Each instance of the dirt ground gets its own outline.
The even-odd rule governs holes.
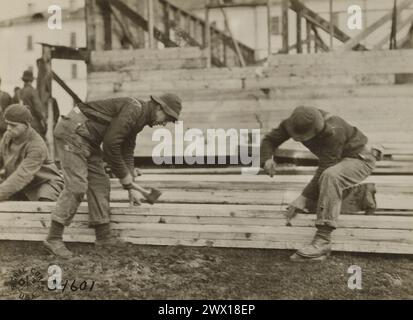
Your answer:
[[[124,249],[115,251],[96,250],[93,245],[79,244],[71,244],[67,246],[79,256],[75,261],[58,260],[47,253],[39,243],[0,241],[0,299],[190,299],[413,299],[413,257],[390,255],[356,254],[334,253],[328,261],[308,264],[293,263],[288,260],[291,251],[274,250],[144,246],[130,245]],[[49,291],[47,287],[48,267],[55,264],[62,268],[62,283],[68,283],[64,290]],[[348,279],[352,275],[346,272],[351,265],[360,266],[362,273],[362,290],[352,290],[348,288]],[[79,285],[86,280],[80,291]]]

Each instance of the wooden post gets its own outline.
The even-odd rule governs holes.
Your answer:
[[[330,0],[329,4],[330,18],[330,51],[333,51],[333,45],[334,31],[333,14],[333,0]]]
[[[306,31],[307,47],[307,53],[311,53],[311,24],[307,19],[306,22]]]
[[[165,34],[170,40],[170,20],[169,16],[170,10],[170,6],[169,2],[165,2],[163,8],[163,15],[165,30]]]
[[[288,23],[288,22],[289,0],[282,0],[282,33],[283,41],[282,52],[284,53],[288,53],[289,43]]]
[[[271,37],[272,33],[271,16],[271,0],[267,0],[267,14],[268,32],[268,57],[270,57],[272,53],[272,46]]]
[[[397,32],[397,23],[398,19],[397,8],[397,0],[394,0],[394,4],[392,21],[390,37],[390,43],[389,48],[390,50],[397,49],[397,42],[396,38]]]
[[[100,8],[101,8],[103,20],[104,38],[104,50],[112,50],[112,23],[111,10],[108,3],[106,1],[102,1],[100,0],[99,3]]]
[[[86,26],[87,48],[87,49],[91,51],[96,50],[96,25],[94,20],[95,8],[95,0],[85,0],[85,10]]]
[[[211,33],[209,17],[209,8],[207,4],[205,14],[205,48],[207,55],[207,68],[211,68]]]
[[[149,49],[154,49],[154,19],[153,4],[153,0],[147,0],[148,10],[148,25],[149,43]]]
[[[298,54],[302,53],[302,33],[301,35],[302,30],[300,29],[302,29],[301,25],[302,17],[301,11],[298,11],[296,17],[296,27],[297,45],[297,52]]]
[[[38,73],[37,82],[36,86],[39,93],[40,100],[41,100],[43,109],[42,112],[46,119],[47,123],[46,141],[52,158],[53,160],[55,156],[54,149],[54,142],[53,129],[54,123],[53,111],[50,114],[50,104],[53,110],[52,90],[52,67],[51,63],[52,59],[51,51],[51,47],[44,45],[42,47],[42,57],[37,60]]]
[[[53,161],[55,158],[55,150],[54,133],[53,135],[54,127],[54,115],[53,100],[51,97],[48,99],[47,106],[47,115],[48,113],[47,120],[47,127],[46,140],[48,144],[49,153]]]

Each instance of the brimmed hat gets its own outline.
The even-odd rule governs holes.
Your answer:
[[[23,75],[21,79],[24,81],[33,81],[34,79],[33,72],[30,70],[25,70],[23,73]]]
[[[24,105],[18,104],[12,104],[6,108],[4,115],[4,119],[7,121],[19,123],[25,123],[23,124],[31,123],[32,119],[32,115],[28,107]]]
[[[152,94],[151,99],[160,105],[165,113],[177,120],[179,119],[179,116],[182,109],[182,101],[177,95],[169,93],[168,93],[158,96],[153,95]]]
[[[296,141],[306,141],[314,137],[323,130],[324,126],[324,120],[323,116],[317,108],[311,107],[300,106],[295,109],[290,117],[286,121],[286,128],[290,136]]]

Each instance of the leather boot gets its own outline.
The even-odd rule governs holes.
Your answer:
[[[317,230],[311,244],[307,245],[300,249],[293,255],[289,258],[293,261],[321,261],[326,259],[330,255],[331,249],[331,234],[334,228],[327,226],[317,226]]]
[[[55,255],[57,257],[65,259],[69,259],[74,257],[73,253],[67,249],[63,241],[61,240],[45,240],[43,243],[44,247],[51,253]]]

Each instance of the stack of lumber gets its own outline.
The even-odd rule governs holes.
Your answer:
[[[295,198],[312,176],[278,176],[274,179],[264,176],[195,174],[191,175],[173,174],[148,174],[140,177],[140,183],[146,187],[158,187],[164,192],[160,202],[152,206],[143,203],[141,207],[128,208],[127,195],[116,181],[112,181],[112,227],[123,238],[135,244],[204,246],[245,248],[296,249],[310,240],[314,232],[314,214],[301,214],[293,221],[293,227],[286,227],[283,215],[287,203]],[[371,176],[368,181],[376,183],[378,191],[377,198],[379,208],[375,214],[366,216],[360,213],[341,215],[340,220],[340,228],[333,233],[333,250],[340,251],[413,254],[413,198],[411,192],[413,178],[396,176]],[[45,238],[49,224],[50,214],[54,207],[53,203],[5,202],[0,204],[0,240],[22,240],[39,241]],[[83,203],[71,226],[65,232],[65,240],[77,242],[94,242],[93,230],[87,228],[87,206]]]
[[[117,58],[118,54],[110,51],[99,52],[92,56],[92,65],[101,66],[88,74],[88,100],[108,97],[133,95],[147,100],[150,95],[169,91],[180,95],[183,99],[184,108],[182,114],[184,129],[197,128],[204,132],[208,129],[221,128],[226,129],[261,129],[261,136],[279,124],[297,105],[312,105],[338,115],[359,128],[369,137],[371,143],[382,144],[389,158],[396,161],[413,159],[413,136],[412,132],[413,114],[411,107],[413,103],[413,84],[395,85],[395,74],[404,74],[413,73],[413,50],[370,51],[364,52],[324,53],[301,55],[275,55],[269,58],[267,67],[225,68],[202,68],[171,67],[160,70],[158,66],[164,58],[160,56],[152,66],[149,62],[151,54],[136,50],[121,54],[129,58]],[[147,128],[140,135],[135,153],[136,157],[150,157],[153,149],[159,142],[152,141],[153,129]],[[290,142],[285,145],[286,150],[301,151],[300,145]],[[135,56],[145,55],[144,62],[133,58]],[[296,153],[300,156],[308,157],[308,153]],[[174,127],[168,127],[174,134]],[[120,67],[118,60],[123,62]]]

